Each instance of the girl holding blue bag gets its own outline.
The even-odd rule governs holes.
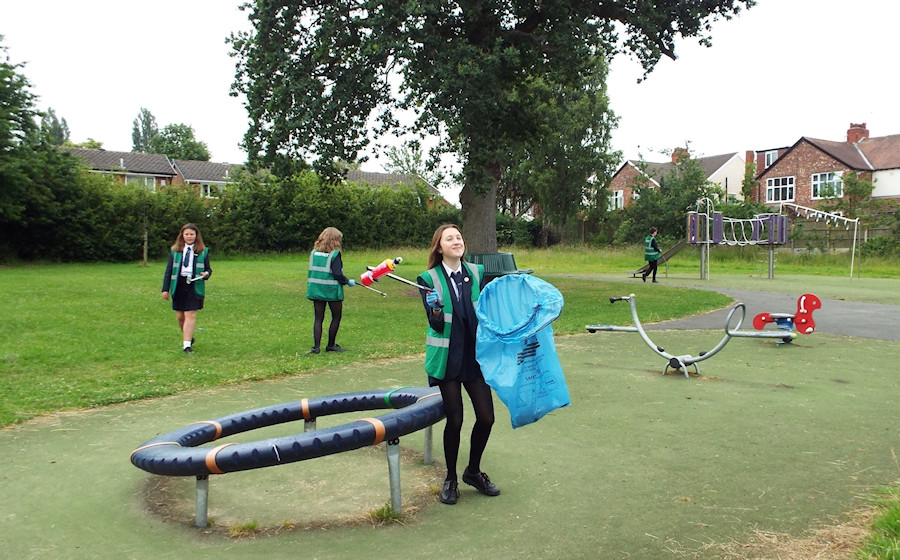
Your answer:
[[[475,423],[472,430],[469,460],[461,479],[486,496],[497,496],[501,491],[479,467],[495,420],[491,388],[486,384],[479,365],[475,358],[475,343],[478,321],[475,311],[475,304],[484,286],[484,270],[482,265],[473,265],[463,260],[466,250],[462,235],[457,225],[447,224],[439,227],[434,233],[429,252],[428,269],[418,277],[418,284],[429,289],[421,291],[428,322],[425,368],[430,386],[439,386],[446,414],[443,443],[447,472],[440,496],[440,502],[451,505],[457,503],[459,497],[457,467],[463,420],[462,387],[468,394],[475,412]]]

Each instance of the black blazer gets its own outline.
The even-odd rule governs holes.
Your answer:
[[[172,250],[170,250],[166,268],[163,277],[162,292],[168,292],[170,287],[170,282],[172,271],[174,264],[174,254]],[[207,251],[204,260],[204,267],[206,272],[208,272],[207,280],[211,277],[212,271],[209,260],[209,252]],[[193,252],[193,265],[195,271],[197,266],[198,253]]]
[[[480,367],[475,359],[475,339],[478,323],[474,305],[471,300],[473,280],[466,268],[462,266],[463,278],[461,301],[457,301],[452,283],[443,266],[436,267],[443,275],[451,293],[445,295],[444,308],[451,306],[454,318],[451,328],[448,360],[445,379],[454,379],[460,377],[461,371],[465,370],[470,375],[463,375],[463,379],[468,379],[473,374],[480,375]],[[433,314],[427,303],[425,290],[419,290],[426,310],[426,314],[430,327],[439,332],[443,332],[444,326],[444,313]],[[459,305],[463,305],[465,309],[465,320],[462,320],[463,316],[458,310]],[[428,286],[420,275],[418,281],[420,285]],[[478,288],[483,289],[484,285],[484,275]]]

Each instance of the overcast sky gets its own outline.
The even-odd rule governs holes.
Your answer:
[[[895,71],[891,64],[900,24],[900,3],[882,0],[759,0],[756,6],[732,20],[714,23],[711,49],[683,39],[676,46],[679,60],[664,59],[642,84],[635,81],[643,74],[638,62],[620,57],[613,62],[609,79],[610,103],[621,121],[613,136],[614,148],[623,151],[623,158],[665,162],[672,148],[689,145],[694,156],[711,155],[788,146],[803,136],[844,141],[849,123],[867,123],[872,136],[900,134],[900,113]],[[229,33],[250,28],[245,15],[232,0],[157,0],[153,2],[99,0],[26,2],[0,0],[0,29],[11,63],[26,63],[23,70],[38,98],[37,109],[53,108],[58,117],[66,119],[74,143],[93,138],[109,150],[130,151],[132,123],[142,107],[151,110],[161,130],[166,124],[188,124],[209,148],[213,161],[239,163],[246,159],[238,145],[248,125],[242,100],[229,96],[235,62],[225,41]],[[364,170],[380,171],[377,161],[363,165]]]

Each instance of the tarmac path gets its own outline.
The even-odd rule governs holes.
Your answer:
[[[820,298],[823,306],[813,313],[816,332],[895,341],[900,340],[900,306]],[[777,313],[795,313],[797,308],[797,297],[783,294],[716,288],[712,290],[732,297],[737,302],[743,302],[746,307],[746,314],[741,330],[754,330],[752,323],[753,317],[762,312]],[[733,305],[722,309],[691,317],[643,325],[646,330],[724,329],[727,316]],[[735,325],[738,318],[732,317],[732,329]],[[640,317],[640,306],[637,311]]]

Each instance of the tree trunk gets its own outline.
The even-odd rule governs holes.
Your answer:
[[[486,254],[497,253],[496,220],[497,205],[496,198],[497,189],[499,182],[499,165],[495,170],[492,165],[491,174],[491,180],[486,192],[480,192],[483,188],[476,188],[467,182],[460,193],[460,201],[462,209],[462,231],[466,244],[467,252]]]

